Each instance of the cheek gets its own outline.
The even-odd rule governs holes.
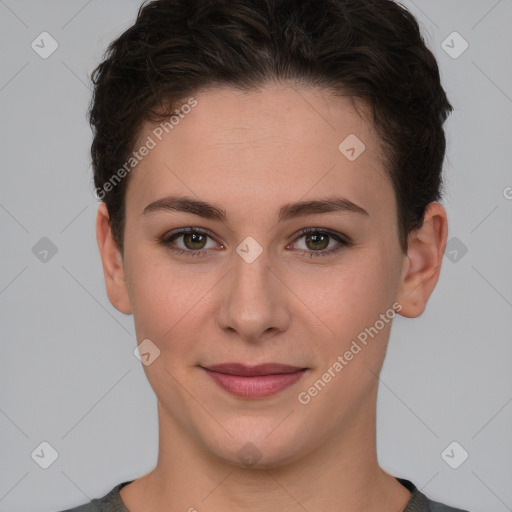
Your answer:
[[[352,376],[342,385],[343,379],[338,379],[338,385],[346,386],[348,382],[357,382],[362,378],[372,382],[373,373],[366,371],[369,367],[374,373],[378,373],[385,355],[392,319],[395,315],[392,306],[395,301],[396,273],[390,259],[382,256],[386,251],[362,251],[354,255],[343,264],[333,268],[331,273],[320,280],[312,280],[302,276],[301,282],[315,283],[308,296],[311,297],[310,308],[322,322],[325,336],[315,344],[316,354],[322,354],[320,366],[323,370],[334,364],[338,356],[347,354],[348,365],[342,374]],[[381,314],[388,315],[385,320],[381,320]],[[311,327],[304,326],[307,332]],[[302,293],[306,293],[305,286]]]
[[[374,322],[393,302],[395,284],[393,275],[390,271],[388,262],[376,252],[360,251],[335,268],[333,267],[332,272],[324,276],[321,289],[316,279],[314,287],[314,301],[319,311],[324,311],[339,326],[355,326],[364,327],[369,321]]]
[[[130,264],[130,296],[138,341],[145,338],[152,339],[157,345],[170,338],[182,337],[183,327],[191,321],[195,307],[200,309],[200,298],[206,294],[209,288],[205,275],[201,276],[194,275],[194,271],[190,270],[191,266],[182,266],[172,265],[163,257],[140,250],[131,253]]]

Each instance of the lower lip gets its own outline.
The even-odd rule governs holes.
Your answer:
[[[208,374],[220,387],[234,395],[246,398],[264,398],[275,394],[292,385],[302,377],[306,370],[304,369],[293,373],[252,376],[243,376],[227,374],[213,371],[203,368]]]

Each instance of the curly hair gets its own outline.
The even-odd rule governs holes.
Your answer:
[[[101,191],[108,210],[113,237],[122,254],[125,219],[125,195],[129,175],[114,186],[106,186],[114,173],[130,158],[144,122],[158,122],[170,115],[179,101],[195,92],[218,86],[228,86],[246,90],[255,89],[273,80],[316,87],[362,101],[371,115],[395,195],[398,213],[397,226],[400,244],[405,253],[409,233],[422,225],[426,206],[442,196],[442,169],[446,146],[443,124],[452,108],[441,85],[436,59],[423,40],[416,18],[403,7],[391,0],[154,0],[141,5],[135,23],[110,44],[102,61],[91,74],[94,89],[89,112],[89,120],[93,133],[91,152],[95,188]]]

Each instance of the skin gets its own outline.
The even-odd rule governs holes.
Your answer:
[[[438,202],[428,205],[422,227],[410,234],[407,255],[400,250],[395,198],[372,126],[359,115],[348,98],[335,97],[325,91],[273,83],[248,93],[220,87],[193,95],[199,103],[138,165],[129,177],[126,199],[127,218],[122,256],[112,238],[106,206],[101,202],[97,217],[97,236],[109,300],[121,313],[133,314],[138,344],[148,338],[160,349],[160,356],[143,369],[157,397],[159,425],[159,456],[155,469],[121,490],[121,497],[130,512],[203,510],[302,511],[400,512],[405,508],[411,494],[393,477],[379,467],[376,455],[376,405],[378,380],[390,332],[391,321],[306,405],[299,403],[298,394],[309,389],[350,346],[355,337],[398,302],[403,316],[416,317],[422,313],[438,279],[447,235],[446,211]],[[274,361],[309,369],[297,383],[266,399],[237,398],[222,389],[198,367],[233,361],[251,365]],[[350,211],[309,214],[278,222],[278,210],[283,204],[342,195],[365,210],[367,215]],[[227,222],[204,218],[192,213],[160,210],[142,214],[148,204],[170,195],[180,195],[212,203],[226,211]],[[326,229],[349,238],[353,244],[327,256],[313,256],[318,246],[299,232],[306,228]],[[208,231],[209,237],[198,241],[182,235],[168,245],[191,251],[205,249],[203,256],[177,255],[158,241],[167,233],[188,226]],[[350,134],[356,134],[367,148],[355,161],[349,161],[337,147]],[[264,250],[251,264],[238,255],[236,247],[250,235]],[[256,464],[248,468],[236,453],[250,441],[261,456]],[[331,237],[319,244],[322,251],[341,246]],[[139,138],[144,142],[154,127],[145,124]]]

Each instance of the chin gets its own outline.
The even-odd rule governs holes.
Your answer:
[[[227,435],[214,439],[202,439],[207,448],[213,455],[227,463],[241,468],[262,469],[271,469],[281,467],[301,458],[307,450],[304,444],[305,439],[297,430],[291,429],[292,425],[279,425],[280,419],[265,420],[256,426],[254,418],[247,418],[246,427],[236,429],[232,426],[226,427],[233,437]]]

